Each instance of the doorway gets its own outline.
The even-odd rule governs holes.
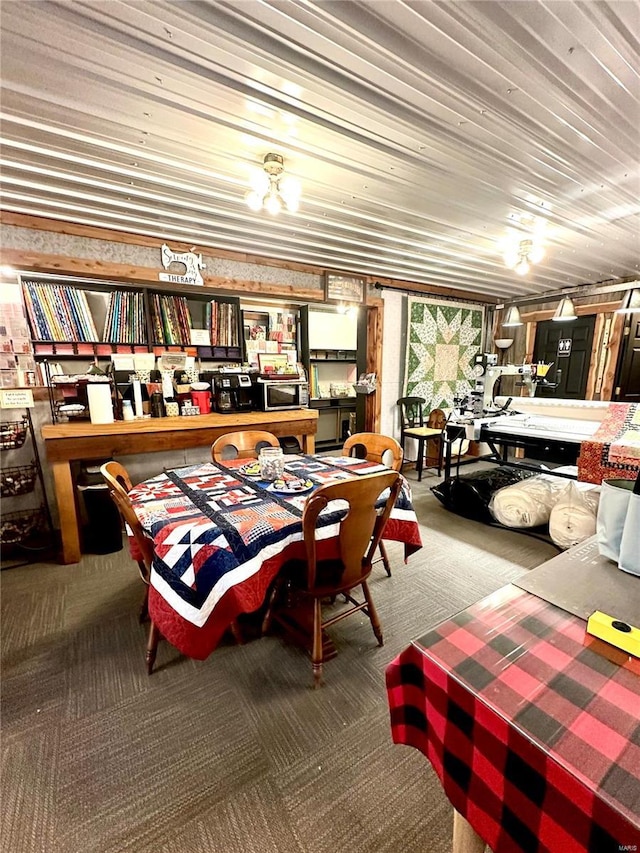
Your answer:
[[[620,358],[618,377],[616,385],[615,401],[640,403],[640,312],[630,314],[629,324],[625,328],[624,344]]]
[[[555,387],[538,384],[536,391],[536,397],[554,397],[560,399],[585,399],[590,365],[596,315],[587,315],[569,323],[561,323],[551,320],[541,322],[537,324],[533,362],[553,363],[546,380]]]

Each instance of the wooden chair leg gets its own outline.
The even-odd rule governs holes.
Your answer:
[[[230,630],[233,637],[237,645],[244,645],[244,638],[240,627],[237,621],[234,620],[230,626]]]
[[[373,631],[380,647],[384,645],[381,626],[378,615],[376,610],[366,581],[363,581],[361,586],[367,605],[367,611],[372,625]]]
[[[418,481],[420,482],[422,478],[425,450],[425,442],[423,438],[419,438],[421,439],[417,439],[418,443],[418,454],[417,463]]]
[[[148,676],[152,674],[153,668],[155,662],[160,633],[153,620],[150,625],[146,652],[145,656]]]
[[[320,599],[314,599],[313,643],[312,648],[312,663],[314,682],[314,689],[319,687],[321,682],[323,662],[322,625],[322,618],[321,603]]]
[[[148,620],[148,596],[149,590],[148,586],[145,586],[145,592],[143,600],[140,607],[139,614],[139,623],[141,624]]]
[[[385,545],[381,540],[379,546],[381,557],[387,576],[391,577],[391,569],[389,560]]]
[[[271,627],[273,612],[278,594],[279,594],[282,583],[281,579],[276,579],[273,586],[261,627],[261,632],[263,636],[268,634]]]

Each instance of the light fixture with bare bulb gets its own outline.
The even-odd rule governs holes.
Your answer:
[[[520,277],[525,275],[531,270],[531,265],[539,263],[544,258],[545,252],[542,240],[542,233],[533,233],[529,236],[522,237],[520,232],[512,230],[503,243],[503,256],[505,264],[509,269],[513,269]]]
[[[264,209],[272,215],[277,215],[283,208],[292,213],[298,210],[301,191],[299,182],[289,176],[283,175],[284,169],[284,160],[281,155],[274,153],[269,153],[264,158],[262,171],[255,174],[251,182],[252,188],[246,195],[245,199],[250,209],[256,212]]]

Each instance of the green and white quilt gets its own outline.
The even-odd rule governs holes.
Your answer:
[[[482,351],[482,339],[484,324],[484,308],[466,303],[409,297],[405,386],[405,395],[425,397],[425,412],[437,408],[448,409],[452,407],[454,398],[466,395],[474,387],[473,368],[475,356]]]

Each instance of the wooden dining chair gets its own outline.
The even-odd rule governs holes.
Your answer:
[[[214,463],[223,463],[231,459],[257,459],[262,447],[280,447],[277,437],[266,431],[248,430],[227,433],[218,438],[211,447],[211,456]]]
[[[390,471],[331,483],[316,490],[306,502],[303,513],[302,522],[306,561],[290,561],[285,581],[301,595],[311,599],[313,609],[312,661],[314,687],[320,686],[323,664],[323,649],[322,634],[325,629],[352,614],[362,611],[369,617],[378,645],[383,645],[382,628],[367,583],[372,565],[372,559],[401,487],[401,477],[397,472]],[[337,553],[331,559],[319,559],[317,547],[318,517],[328,506],[330,511],[340,512],[339,528],[336,540]],[[349,607],[323,621],[322,616],[322,602],[328,598],[335,605],[337,595],[342,595]],[[279,618],[271,609],[278,596],[274,593],[265,622],[266,631],[272,618]],[[377,506],[378,498],[387,488],[390,492],[381,511]],[[364,601],[359,601],[350,594],[356,587],[360,587]],[[333,501],[341,501],[340,505],[330,507]]]
[[[109,489],[110,495],[119,511],[124,523],[131,529],[136,545],[137,553],[132,555],[137,562],[141,578],[146,586],[145,596],[139,621],[143,621],[148,613],[148,593],[153,555],[153,541],[146,535],[134,510],[128,493],[133,486],[127,471],[119,462],[109,461],[101,466],[101,473]],[[145,657],[148,675],[151,675],[155,661],[160,634],[156,624],[151,619]]]
[[[403,460],[403,450],[395,438],[376,433],[357,433],[349,437],[343,445],[342,452],[343,456],[353,456],[382,464],[397,472],[401,471]],[[382,562],[388,576],[391,577],[391,568],[385,545],[381,539],[379,546],[380,558],[373,560],[373,563]]]
[[[401,435],[400,442],[405,453],[405,440],[409,438],[417,441],[418,447],[416,462],[416,468],[418,475],[418,481],[421,481],[427,448],[430,442],[437,442],[439,448],[436,465],[439,476],[441,471],[443,427],[433,427],[425,424],[423,407],[426,402],[424,398],[416,396],[408,396],[397,399],[397,404],[400,408],[401,424]]]

